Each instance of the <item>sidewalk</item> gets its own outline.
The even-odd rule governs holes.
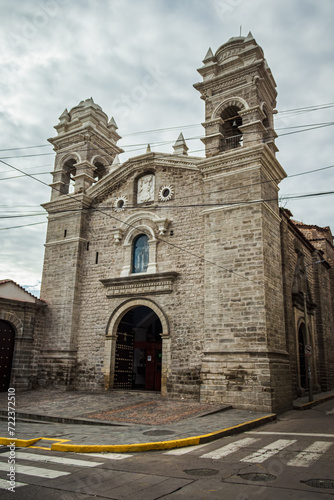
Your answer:
[[[164,449],[197,444],[210,441],[222,436],[250,428],[275,418],[274,414],[232,409],[226,405],[202,404],[196,401],[168,399],[155,392],[116,391],[98,393],[89,393],[76,391],[70,392],[42,390],[36,390],[16,394],[16,428],[15,437],[17,446],[37,446],[60,451],[94,452],[111,451],[116,452],[143,451],[151,449]],[[0,444],[7,444],[14,438],[8,435],[7,420],[7,393],[1,393],[0,398]]]
[[[332,391],[325,392],[314,394],[313,397],[313,401],[310,402],[309,399],[308,395],[299,398],[294,401],[293,404],[294,409],[301,410],[303,410],[311,408],[321,403],[329,400],[334,398],[334,390]]]
[[[30,446],[61,451],[88,452],[130,452],[173,448],[200,444],[253,428],[275,419],[276,414],[234,409],[226,405],[204,404],[194,401],[164,398],[157,392],[114,391],[99,393],[89,393],[76,391],[68,392],[43,389],[16,394],[16,420],[15,437],[8,434],[8,424],[7,393],[0,393],[0,444],[7,444],[15,439],[16,446]],[[327,399],[331,392],[320,396]]]

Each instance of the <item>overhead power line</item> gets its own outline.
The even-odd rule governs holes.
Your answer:
[[[315,124],[303,125],[299,125],[295,127],[291,127],[281,128],[280,130],[286,129],[297,128],[297,127],[301,130],[296,130],[284,133],[277,134],[277,137],[291,135],[321,128],[329,127],[334,125],[334,122],[325,122],[327,123]],[[27,158],[45,156],[50,156],[56,154],[53,152],[49,153],[40,153],[24,155],[16,155],[10,156],[0,157],[1,160]],[[130,153],[145,150],[147,146],[147,142],[137,145],[141,147],[138,147],[135,145],[122,146],[122,148],[129,147],[135,147],[135,149],[131,149],[125,152]],[[175,140],[170,140],[166,141],[161,141],[149,143],[153,147],[157,147],[175,143]],[[199,140],[204,136],[200,135],[202,136],[189,137],[184,140],[189,141],[195,140]],[[242,134],[237,134],[234,136],[229,137],[229,139],[233,139],[233,137],[239,137],[240,135],[243,137],[247,136],[247,131]],[[112,151],[112,148],[107,148],[106,154],[109,156]],[[73,152],[79,152],[85,150],[82,148],[76,148]],[[100,156],[104,156],[100,149],[95,148],[97,152],[99,152]],[[192,152],[196,152],[205,151],[205,147],[200,149]],[[266,140],[273,139],[276,137],[273,136],[266,139]],[[250,132],[251,135],[253,132]]]
[[[330,165],[328,166],[301,172],[287,176],[287,179],[306,175],[334,168],[334,165]],[[166,208],[170,209],[182,207],[184,208],[191,207],[199,206],[198,204],[186,205],[167,205],[162,204],[154,208],[162,209]],[[231,188],[225,188],[213,191],[203,193],[203,196],[205,196],[219,193],[230,192],[237,189],[241,189],[238,187],[233,187]],[[332,193],[325,193],[315,193],[307,194],[287,195],[284,199],[295,199],[299,197],[310,196],[314,196],[316,195],[321,196]],[[29,213],[7,216],[0,216],[0,218],[27,217],[42,215],[44,215],[44,212],[40,212],[38,213]],[[257,185],[261,185],[275,181],[280,181],[280,177],[279,179],[273,179],[265,180],[253,183],[246,184],[242,187],[246,188],[253,187]],[[176,197],[172,198],[179,201],[194,197],[192,195]],[[127,205],[126,209],[131,209],[136,208],[136,206]],[[102,206],[103,210],[108,210],[113,208],[111,207],[103,207]],[[222,203],[216,203],[215,205],[222,205]],[[204,206],[212,206],[212,204],[207,204]],[[276,201],[272,199],[270,200],[264,200],[267,201]],[[240,203],[245,203],[245,201],[241,200]],[[5,204],[3,207],[7,208]],[[16,206],[12,208],[18,208]],[[69,212],[66,209],[65,212]],[[26,174],[22,175],[25,176]]]
[[[20,175],[13,176],[2,178],[0,178],[0,181],[15,179],[19,178],[26,177],[26,174],[22,174]],[[41,172],[35,173],[34,171],[33,175],[51,175],[51,173],[49,172]]]
[[[203,208],[226,207],[238,205],[250,205],[260,203],[276,202],[278,198],[272,198],[266,199],[260,198],[262,199],[246,200],[237,200],[226,202],[200,203],[177,205],[168,205],[162,204],[158,206],[154,205],[154,210],[166,210],[170,211],[177,209],[198,208],[205,209]],[[293,200],[317,197],[333,195],[334,191],[326,191],[322,192],[309,193],[295,194],[288,194],[281,197],[285,200]],[[57,210],[52,212],[53,215],[62,214],[76,214],[83,210],[87,210],[98,211],[106,215],[111,216],[100,210],[114,211],[114,207],[103,207],[98,209],[95,207],[87,207],[81,208],[75,209],[69,209]],[[46,217],[45,213],[34,214],[21,214],[6,216],[0,216],[0,219],[8,219],[34,217]],[[136,209],[141,210],[141,207],[134,205],[129,205],[124,208],[124,210],[131,210]],[[144,208],[148,209],[152,208],[152,205],[148,205]],[[27,224],[28,227],[31,224]]]
[[[299,172],[295,174],[288,175],[283,181],[293,178],[323,171],[334,168],[334,164],[328,166],[310,170]],[[274,179],[269,179],[247,184],[243,185],[243,188],[253,187],[257,185],[261,185],[275,181],[277,182],[281,180],[281,178]],[[203,193],[203,196],[220,193],[229,192],[234,191],[232,190],[240,189],[240,187],[233,187],[231,188],[224,188],[217,190]],[[173,197],[174,200],[183,200],[189,198],[193,198],[193,195],[189,195],[187,196]],[[24,177],[28,176],[29,178],[28,172],[16,177]],[[2,207],[6,208],[6,204]],[[17,208],[16,204],[13,208]],[[128,204],[128,208],[134,208],[130,207]],[[31,175],[37,175],[36,173]],[[107,210],[107,207],[103,208]],[[42,183],[45,184],[47,183]],[[1,204],[0,207],[1,209]]]
[[[177,249],[184,253],[186,253],[191,256],[200,261],[214,266],[224,271],[234,275],[243,280],[255,283],[257,282],[245,275],[237,272],[233,269],[229,269],[210,260],[180,246],[159,237],[156,237],[156,240],[166,244],[173,248]],[[146,232],[141,228],[136,227],[135,225],[125,221],[98,208],[94,206],[94,210],[110,218],[126,225],[141,232],[142,234],[146,234],[148,237],[152,236]],[[318,193],[312,193],[308,195],[300,195],[295,198],[300,198],[310,196],[321,196],[325,195],[334,194],[334,191],[330,192]],[[87,209],[91,208],[87,206],[83,202],[78,200],[75,196],[68,194],[65,195],[72,199],[81,204],[82,208]],[[25,174],[25,172],[7,163],[0,159],[0,162],[15,170]],[[30,177],[40,183],[48,186],[46,183],[37,178],[30,174],[27,174]],[[28,224],[31,225],[36,225],[48,222],[44,221],[42,222]],[[253,203],[257,202],[261,202],[265,200],[254,200]],[[53,188],[55,189],[60,192],[60,189]]]
[[[245,275],[242,275],[232,269],[229,269],[225,267],[196,254],[193,252],[173,243],[158,237],[155,239],[164,243],[168,245],[192,256],[201,261],[209,264],[235,275],[244,280],[250,281],[255,283],[255,281]],[[150,237],[151,235],[147,233],[140,228],[136,227],[135,225],[122,220],[115,216],[105,212],[101,209],[95,208],[96,211],[105,215],[119,222],[127,225],[127,226],[140,231]],[[79,203],[85,208],[89,208],[89,206],[85,206],[85,204],[74,196],[67,194],[66,196],[74,200]],[[15,170],[24,173],[23,171],[7,163],[0,159],[0,162]],[[35,178],[30,174],[26,174],[30,177],[40,183],[47,185],[47,184],[37,178]],[[53,188],[59,191],[59,189]]]
[[[8,230],[20,228],[32,226],[43,224],[46,224],[47,222],[47,220],[45,220],[45,221],[33,223],[26,224],[17,226],[13,226],[2,228],[0,228],[0,231],[4,230]]]
[[[334,103],[326,103],[322,104],[284,110],[279,110],[277,119],[282,115],[290,114],[301,114],[306,112],[317,111],[334,107]],[[122,137],[126,137],[146,134],[149,133],[186,129],[188,128],[201,127],[201,122],[196,124],[182,125],[177,126],[160,128],[156,129],[152,129],[124,134]],[[43,147],[50,147],[50,144],[42,144],[40,145],[29,146],[21,147],[14,147],[10,148],[0,149],[0,152],[21,150],[28,149],[38,148]],[[132,147],[137,145],[125,145],[121,147]],[[9,159],[9,157],[6,158]]]

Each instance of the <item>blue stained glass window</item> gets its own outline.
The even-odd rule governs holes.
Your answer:
[[[134,242],[133,251],[133,260],[132,273],[139,273],[146,272],[148,267],[149,259],[149,249],[148,236],[144,234],[137,236]]]

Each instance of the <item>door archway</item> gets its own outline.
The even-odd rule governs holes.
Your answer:
[[[116,350],[118,335],[120,328],[120,324],[122,320],[129,311],[134,310],[138,307],[145,306],[154,313],[160,321],[161,325],[162,354],[161,359],[161,374],[158,375],[159,368],[155,369],[155,377],[159,377],[161,381],[161,395],[167,396],[167,383],[171,362],[171,342],[169,322],[167,317],[163,310],[152,299],[142,298],[131,298],[120,304],[113,312],[109,319],[106,331],[104,365],[105,387],[106,390],[115,388],[116,356]],[[152,356],[152,354],[146,353],[147,355]],[[157,383],[154,384],[157,388]],[[146,379],[146,371],[145,376]]]
[[[15,331],[12,325],[8,322],[0,319],[0,392],[4,392],[7,391],[10,385],[11,372],[14,349]]]
[[[113,387],[116,389],[130,389],[160,391],[161,387],[162,345],[162,327],[161,322],[156,313],[150,308],[146,306],[137,306],[126,312],[118,324],[115,355],[114,382]]]

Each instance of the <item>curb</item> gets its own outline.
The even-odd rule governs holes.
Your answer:
[[[28,440],[18,439],[14,438],[10,438],[0,437],[0,445],[10,446],[11,444],[15,443],[16,448],[17,447],[29,447],[36,443],[37,442],[43,438],[36,438]]]
[[[142,443],[123,445],[85,445],[63,444],[58,444],[56,443],[51,445],[51,450],[56,451],[80,453],[105,452],[123,453],[132,452],[140,452],[152,450],[160,450],[177,448],[196,445],[210,442],[222,437],[240,433],[269,422],[277,418],[277,414],[270,414],[268,415],[227,428],[207,434],[174,440],[146,443]]]
[[[294,406],[294,409],[301,411],[302,410],[306,410],[312,408],[312,407],[327,401],[332,399],[334,398],[334,394],[321,398],[304,404]]]

